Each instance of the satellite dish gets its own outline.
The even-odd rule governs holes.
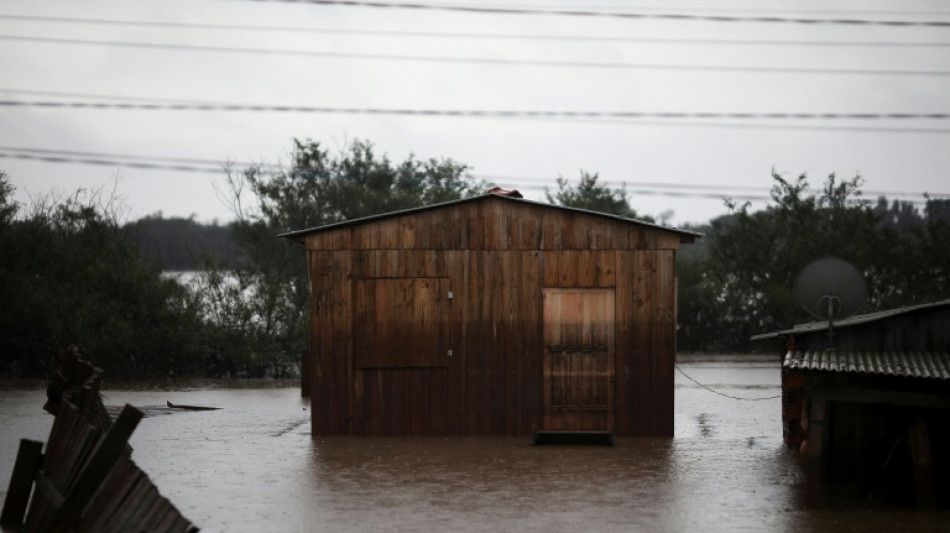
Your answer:
[[[800,305],[810,314],[819,319],[829,321],[829,348],[833,348],[833,322],[853,315],[863,308],[867,299],[867,289],[864,278],[856,268],[845,260],[835,257],[826,257],[811,262],[800,272],[796,285],[796,292]]]

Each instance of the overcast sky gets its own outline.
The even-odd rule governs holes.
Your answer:
[[[881,117],[890,113],[950,114],[950,5],[940,0],[745,1],[602,1],[538,0],[514,4],[493,0],[418,0],[426,5],[519,8],[547,11],[527,14],[396,7],[340,6],[306,2],[230,0],[93,1],[5,0],[0,5],[0,168],[11,177],[21,203],[55,190],[64,195],[80,188],[116,187],[132,218],[152,213],[225,221],[232,216],[217,196],[221,162],[286,162],[294,138],[313,139],[336,151],[351,139],[368,139],[392,159],[446,157],[471,166],[472,174],[540,200],[559,175],[575,182],[581,171],[595,172],[612,187],[626,182],[632,206],[645,215],[672,213],[669,223],[705,222],[726,212],[722,198],[750,199],[761,208],[771,186],[772,169],[790,178],[806,172],[814,186],[831,174],[865,177],[865,193],[922,202],[924,193],[950,198],[950,121],[946,117],[902,119]],[[37,107],[40,102],[124,104],[190,102],[319,108],[325,112]],[[347,113],[341,110],[514,111],[513,117]],[[758,114],[871,114],[871,118],[775,118]],[[712,113],[706,117],[618,116],[625,113]],[[859,23],[802,23],[800,19],[848,19]],[[600,16],[551,13],[567,9],[604,13]],[[582,119],[566,116],[567,111],[601,113]],[[868,24],[875,21],[912,21],[906,26]],[[531,117],[528,112],[556,112],[552,118]],[[193,169],[129,167],[129,163]]]

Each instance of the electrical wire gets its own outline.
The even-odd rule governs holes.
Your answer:
[[[0,146],[0,158],[6,158],[58,163],[70,163],[131,168],[219,174],[228,170],[239,171],[250,168],[257,168],[277,172],[290,170],[289,165],[258,163],[240,163],[207,159],[160,156],[152,156],[68,150],[58,150],[27,147]],[[758,187],[723,184],[711,185],[683,183],[638,182],[601,180],[601,185],[620,187],[632,195],[717,199],[729,198],[739,200],[761,201],[771,199],[769,195],[754,192],[764,190]],[[539,190],[548,190],[552,180],[545,177],[513,176],[473,174],[472,178],[494,183],[512,184],[524,189]],[[863,190],[864,194],[894,198],[916,197],[924,194],[893,191],[879,191]],[[950,193],[927,193],[931,199],[950,199]],[[911,203],[924,204],[919,199]],[[821,192],[810,188],[808,192]]]
[[[725,12],[732,13],[804,13],[845,14],[852,15],[856,13],[875,16],[891,15],[932,16],[950,16],[950,11],[942,10],[893,10],[813,9],[791,8],[764,8],[760,7],[746,8],[683,6],[641,6],[619,5],[598,5],[589,3],[571,4],[513,4],[505,2],[505,7],[513,7],[537,9],[542,8],[575,9],[580,5],[589,10],[616,10],[659,11],[663,12],[678,11],[712,13],[710,12],[721,13]]]
[[[0,148],[0,159],[13,159],[44,162],[49,163],[76,164],[150,170],[165,170],[179,172],[219,174],[228,172],[224,166],[217,168],[172,164],[111,160],[105,159],[9,152]],[[643,195],[669,196],[712,199],[721,200],[727,198],[755,201],[766,200],[770,198],[766,195],[737,195],[702,193],[668,193],[661,191],[644,191]],[[544,185],[512,183],[521,189],[548,190]]]
[[[645,13],[606,11],[597,11],[577,9],[530,9],[526,8],[398,2],[384,2],[349,0],[241,0],[244,1],[292,3],[331,6],[400,9],[419,11],[431,10],[483,14],[562,16],[596,18],[617,18],[635,20],[654,20],[679,21],[770,23],[816,25],[876,26],[899,27],[950,27],[950,21],[878,20],[849,18],[845,19],[836,18],[822,19],[791,17],[763,16],[705,15],[670,13]]]
[[[827,41],[744,39],[717,39],[613,36],[593,36],[538,34],[509,34],[466,32],[388,30],[382,29],[353,29],[249,25],[226,25],[222,24],[102,19],[16,15],[0,15],[0,19],[40,22],[54,22],[80,24],[109,25],[169,28],[232,31],[313,33],[341,35],[384,36],[388,37],[512,40],[628,43],[651,43],[697,45],[776,46],[849,47],[950,47],[950,42],[928,41]]]
[[[26,101],[0,100],[0,107],[15,107],[76,108],[137,110],[277,112],[333,114],[354,114],[377,115],[470,117],[513,118],[552,118],[575,119],[605,118],[618,119],[663,119],[802,120],[942,120],[950,118],[950,113],[839,113],[833,112],[821,113],[787,112],[672,112],[604,111],[509,110],[435,109],[361,108],[283,105],[209,103],[196,104],[190,103],[159,104],[151,103],[52,101]]]
[[[684,372],[678,365],[674,364],[674,367],[685,377],[700,387],[708,391],[721,396],[735,400],[748,401],[756,401],[769,400],[781,398],[781,394],[767,397],[755,397],[751,398],[747,397],[740,397],[727,394],[713,389],[699,382]]]
[[[240,53],[266,55],[284,55],[338,59],[399,61],[514,66],[559,67],[593,69],[627,69],[681,71],[699,71],[748,73],[847,75],[908,76],[930,76],[943,77],[950,76],[950,71],[942,70],[849,69],[827,68],[763,66],[696,65],[674,64],[570,61],[552,61],[467,57],[429,56],[390,54],[373,54],[349,52],[333,52],[225,47],[118,41],[106,41],[7,35],[0,35],[0,40],[35,42],[58,44],[108,46],[148,49],[160,49],[220,53]]]
[[[711,112],[599,112],[595,111],[463,110],[354,108],[281,105],[212,103],[177,103],[37,101],[0,100],[0,107],[19,108],[143,111],[249,112],[257,113],[264,112],[361,115],[372,116],[399,116],[546,121],[624,126],[643,126],[775,130],[843,131],[857,133],[886,133],[949,134],[950,128],[935,128],[880,126],[865,127],[812,124],[774,124],[748,121],[753,120],[902,120],[942,120],[950,118],[950,114],[940,113],[737,113]],[[733,122],[713,122],[712,119],[725,119]]]
[[[168,163],[200,165],[211,165],[219,168],[235,162],[206,159],[159,156],[148,156],[128,154],[95,152],[68,150],[57,150],[26,147],[0,146],[0,151],[48,155],[60,157],[67,156],[79,156],[87,158],[91,157],[96,158],[127,159],[142,161],[160,161]],[[246,163],[238,165],[245,167],[258,167],[268,169],[280,170],[289,168],[285,165],[262,163]]]

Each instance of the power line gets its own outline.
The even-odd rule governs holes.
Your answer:
[[[0,146],[0,151],[15,152],[23,152],[31,154],[46,155],[58,157],[69,156],[79,156],[87,158],[99,158],[126,159],[151,162],[158,161],[167,163],[201,165],[210,165],[219,169],[235,162],[207,159],[158,156],[149,156],[128,154],[46,149],[25,147]],[[284,165],[261,163],[250,163],[236,164],[241,167],[258,167],[277,170],[286,168]]]
[[[196,99],[174,99],[132,96],[96,94],[56,91],[30,90],[0,87],[0,93],[24,94],[78,98],[88,99],[130,101],[137,102],[156,102],[182,104],[220,104],[223,103],[219,101]]]
[[[0,150],[0,158],[39,161],[49,163],[73,163],[78,164],[155,170],[169,170],[179,172],[194,172],[220,174],[224,170],[201,167],[131,161],[123,161],[50,155],[8,152]]]
[[[685,377],[700,387],[708,391],[721,396],[735,400],[748,401],[756,401],[769,400],[781,398],[781,394],[767,397],[739,397],[724,393],[711,388],[701,383],[684,372],[678,365],[674,364],[674,367]]]
[[[63,164],[77,164],[126,168],[145,170],[163,170],[179,172],[221,174],[226,172],[223,167],[216,168],[188,165],[163,163],[159,162],[125,161],[114,159],[105,159],[94,156],[86,157],[63,155],[56,155],[56,151],[38,151],[34,153],[10,150],[0,147],[0,159],[5,158]],[[767,200],[769,196],[743,194],[732,196],[724,194],[702,193],[698,192],[692,193],[671,192],[644,190],[636,190],[637,194],[665,196],[717,199],[731,198],[741,200]],[[547,187],[536,184],[512,182],[520,188],[543,190]],[[160,157],[156,161],[163,161]],[[77,152],[64,152],[68,154]]]
[[[337,107],[286,105],[212,103],[150,103],[51,101],[26,101],[0,100],[0,107],[28,107],[139,110],[200,111],[305,113],[363,115],[377,115],[512,118],[606,119],[693,119],[697,120],[718,119],[743,120],[942,120],[950,118],[950,113],[840,113],[836,112],[818,113],[796,112],[681,112],[595,111],[520,110],[430,109]]]
[[[836,18],[823,19],[791,17],[759,16],[703,15],[671,13],[645,13],[598,11],[575,9],[533,9],[509,7],[503,7],[395,2],[382,2],[351,0],[251,0],[261,2],[300,3],[327,6],[359,7],[374,8],[445,11],[484,14],[519,15],[541,15],[598,18],[615,18],[639,20],[770,23],[813,25],[879,26],[898,27],[950,27],[950,21],[875,20],[850,18],[846,19]]]
[[[7,158],[57,163],[71,163],[155,170],[165,170],[219,174],[231,169],[238,171],[249,168],[260,168],[272,171],[289,171],[292,166],[277,164],[249,163],[238,164],[210,159],[136,155],[127,154],[5,146],[0,146],[0,158]],[[673,183],[601,180],[601,185],[625,188],[627,194],[716,199],[731,198],[737,200],[763,201],[771,199],[770,195],[755,192],[762,191],[762,187],[721,184],[711,185],[691,183]],[[520,176],[488,175],[475,173],[471,177],[495,183],[509,183],[525,189],[546,190],[549,184],[556,183],[555,178]],[[925,193],[861,190],[868,195],[903,198],[921,196]],[[932,199],[950,199],[949,193],[928,193]],[[817,189],[808,189],[814,193],[822,192]],[[913,203],[924,203],[919,200]]]
[[[812,13],[835,14],[846,14],[851,15],[857,13],[864,15],[881,16],[885,15],[938,16],[950,16],[950,11],[940,10],[909,10],[825,9],[777,8],[732,8],[697,6],[642,6],[616,5],[599,5],[587,3],[575,4],[510,4],[506,3],[506,7],[516,7],[528,9],[548,8],[573,9],[580,5],[589,10],[607,10],[622,9],[644,11],[660,11],[664,12],[677,11],[716,13],[726,12],[733,13]]]
[[[510,40],[634,43],[652,43],[698,45],[810,46],[827,47],[950,47],[950,42],[926,41],[909,42],[903,41],[826,41],[743,39],[719,39],[607,36],[589,36],[538,34],[509,34],[466,32],[415,31],[372,29],[354,29],[220,24],[100,19],[14,15],[0,15],[0,19],[103,25],[109,25],[237,31],[313,33],[341,35],[388,36],[399,37]]]
[[[384,109],[380,108],[341,108],[280,105],[256,105],[217,103],[137,103],[103,102],[25,101],[0,100],[0,107],[62,109],[162,111],[310,113],[376,116],[399,116],[488,119],[559,121],[571,123],[590,123],[608,125],[621,125],[745,129],[762,129],[893,133],[944,134],[950,133],[950,128],[935,128],[880,126],[867,127],[809,124],[774,124],[748,121],[752,120],[908,120],[941,120],[950,118],[950,114],[936,113],[917,114],[909,113],[876,114],[870,113],[788,113],[640,112],[552,111],[511,110],[507,111],[471,110]],[[734,122],[713,122],[714,119],[726,119]]]
[[[516,59],[378,54],[370,54],[347,52],[335,52],[223,47],[118,41],[102,41],[77,39],[0,35],[0,40],[10,40],[61,44],[106,46],[225,53],[240,53],[270,55],[285,55],[342,59],[427,62],[444,63],[462,63],[486,65],[554,67],[601,69],[632,69],[678,71],[703,71],[745,73],[750,72],[788,74],[856,75],[936,76],[941,77],[950,76],[950,71],[940,70],[851,69],[763,66],[689,65],[607,62],[521,60]]]

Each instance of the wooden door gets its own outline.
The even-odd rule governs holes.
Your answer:
[[[362,435],[437,435],[445,433],[449,419],[449,366],[453,360],[451,339],[450,282],[449,278],[389,278],[385,279],[361,279],[357,281],[355,295],[354,336],[355,363],[352,394],[352,433]]]
[[[613,289],[544,289],[543,317],[544,339],[543,381],[544,399],[544,431],[613,431],[615,297]]]

